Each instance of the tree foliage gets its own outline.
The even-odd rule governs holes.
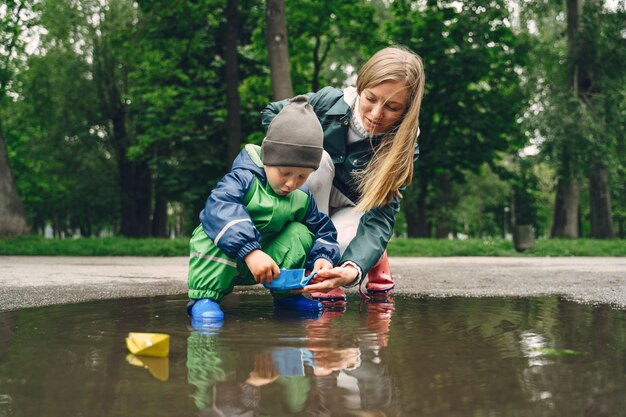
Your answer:
[[[476,172],[485,162],[494,166],[500,152],[512,152],[522,147],[516,118],[525,100],[520,85],[519,71],[525,63],[525,43],[512,32],[509,12],[504,1],[493,1],[486,5],[481,2],[427,2],[422,8],[412,2],[400,1],[392,4],[390,8],[394,18],[388,23],[388,33],[395,42],[402,43],[419,53],[423,57],[427,75],[426,90],[420,118],[420,144],[421,154],[415,175],[416,184],[407,195],[407,205],[412,215],[407,216],[410,236],[430,236],[434,225],[441,237],[447,235],[453,225],[446,223],[446,215],[433,216],[429,213],[444,213],[454,207],[455,201],[448,198],[455,183],[462,183],[465,171]]]
[[[263,137],[258,113],[272,98],[263,0],[209,0],[167,2],[163,0],[35,0],[9,3],[0,12],[0,37],[3,46],[16,39],[13,55],[2,54],[0,118],[11,164],[30,224],[37,232],[51,224],[57,235],[111,233],[132,236],[187,234],[197,223],[197,214],[214,183],[226,172],[239,143],[232,131],[239,128],[244,142],[260,143]],[[585,13],[590,68],[598,85],[591,108],[567,91],[565,18],[562,3],[550,1],[519,3],[519,22],[506,1],[429,1],[305,0],[285,3],[289,38],[289,64],[295,95],[330,85],[340,87],[353,83],[356,70],[379,48],[392,44],[405,45],[422,56],[426,71],[426,91],[420,121],[420,157],[412,186],[404,193],[403,214],[409,236],[446,236],[450,234],[501,235],[512,225],[507,216],[515,211],[517,222],[531,222],[540,234],[549,228],[550,188],[561,175],[588,179],[595,161],[606,165],[615,221],[623,236],[626,208],[624,133],[625,105],[623,8]],[[23,7],[25,20],[17,29],[5,11]],[[532,141],[541,152],[533,158],[519,157],[517,152]],[[240,98],[240,114],[226,103],[237,91]],[[238,19],[227,20],[227,5],[237,3]],[[573,163],[562,167],[563,152],[570,152]],[[234,61],[239,80],[232,76]],[[590,200],[584,186],[582,200]]]
[[[618,119],[624,120],[623,103],[626,86],[623,68],[626,63],[624,52],[623,21],[626,16],[623,4],[615,10],[609,10],[600,2],[586,2],[574,33],[567,30],[568,16],[563,4],[545,1],[525,4],[521,11],[522,27],[527,29],[533,45],[530,64],[525,71],[531,99],[524,118],[527,129],[541,150],[541,158],[553,167],[558,181],[557,196],[562,197],[561,188],[569,184],[582,192],[581,200],[591,204],[592,210],[577,203],[569,211],[582,212],[585,216],[579,222],[585,225],[589,215],[603,206],[597,199],[586,196],[601,195],[613,201],[613,212],[620,213],[624,205],[620,198],[624,183],[623,160],[618,152],[624,128]],[[597,187],[602,185],[592,179],[608,175],[608,189],[598,192]],[[604,211],[594,215],[610,220],[612,207],[605,205]],[[574,230],[569,236],[578,237],[578,220],[567,227]],[[562,225],[553,224],[553,234],[562,235]],[[609,230],[595,236],[610,237],[613,231]],[[555,220],[559,209],[558,203],[555,207]],[[590,179],[587,187],[583,181],[586,177]],[[621,218],[618,214],[615,218],[619,223]]]
[[[5,126],[7,115],[10,109],[12,99],[15,95],[14,86],[15,82],[14,77],[22,65],[26,47],[25,37],[29,35],[32,27],[37,21],[37,17],[34,12],[38,4],[34,1],[8,1],[0,5],[0,236],[10,236],[24,234],[29,231],[21,199],[17,189],[9,161],[9,151],[6,145]]]

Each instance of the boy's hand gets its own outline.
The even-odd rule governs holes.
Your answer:
[[[324,258],[318,258],[314,263],[314,267],[311,273],[317,272],[321,270],[329,270],[333,268],[333,266],[331,262]]]
[[[261,283],[269,283],[280,274],[279,267],[271,257],[262,251],[257,249],[249,253],[244,259],[244,261],[250,270],[256,282]]]
[[[263,353],[255,355],[255,361],[254,368],[250,373],[246,383],[258,387],[269,384],[273,382],[280,377],[280,373],[276,369],[272,361],[271,354],[267,353]]]

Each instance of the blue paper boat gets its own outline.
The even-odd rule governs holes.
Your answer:
[[[315,272],[306,277],[304,269],[280,269],[280,273],[278,277],[272,280],[271,284],[264,283],[263,285],[268,289],[279,290],[303,289],[316,274]]]

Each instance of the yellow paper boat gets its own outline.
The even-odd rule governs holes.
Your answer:
[[[170,336],[166,334],[150,333],[135,333],[131,332],[126,339],[126,344],[129,351],[136,355],[159,357],[167,357],[169,353],[169,344]]]
[[[145,368],[157,379],[163,381],[167,381],[169,378],[169,359],[166,357],[139,357],[129,353],[126,357],[126,361],[130,364],[136,366]]]

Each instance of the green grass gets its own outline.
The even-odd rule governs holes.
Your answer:
[[[443,239],[394,239],[389,243],[388,251],[391,256],[415,256],[434,257],[457,256],[536,256],[545,257],[550,256],[554,257],[565,256],[612,256],[617,257],[626,256],[626,240],[567,239],[536,239],[534,248],[521,252],[515,252],[512,241],[488,238],[486,239],[453,240]]]
[[[23,255],[46,256],[187,256],[189,252],[188,239],[163,239],[149,238],[135,239],[119,237],[103,238],[57,239],[47,239],[37,236],[29,236],[10,239],[0,239],[0,255]]]
[[[459,256],[588,256],[626,256],[626,240],[560,239],[538,239],[534,248],[521,253],[515,251],[511,242],[503,239],[472,239],[468,240],[426,239],[393,239],[389,244],[388,251],[391,256],[409,256],[432,257]],[[69,256],[188,256],[188,239],[134,239],[118,237],[108,238],[58,239],[47,239],[37,236],[28,236],[11,239],[0,239],[0,255]]]

